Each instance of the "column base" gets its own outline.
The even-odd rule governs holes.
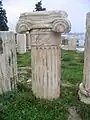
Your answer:
[[[90,104],[90,93],[84,89],[86,88],[83,87],[83,83],[81,83],[79,87],[79,92],[78,92],[80,100],[80,101],[85,103],[86,104]]]

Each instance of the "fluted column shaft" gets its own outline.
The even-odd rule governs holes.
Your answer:
[[[45,29],[43,33],[43,31],[39,32],[31,32],[32,48],[32,79],[32,88],[33,92],[36,96],[37,97],[47,99],[55,99],[59,97],[60,93],[60,75],[61,77],[60,68],[60,58],[61,54],[60,51],[61,51],[59,46],[60,44],[60,34],[57,34],[53,35],[53,32],[49,31],[48,33]]]

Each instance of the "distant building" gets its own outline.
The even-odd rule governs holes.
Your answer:
[[[76,50],[78,48],[84,48],[85,36],[85,34],[83,33],[66,33],[68,34],[63,34],[62,37],[62,49],[72,50]]]
[[[78,39],[77,43],[77,47],[84,47],[85,39],[85,33],[66,33],[68,34],[63,34],[64,36],[68,36],[77,37]]]

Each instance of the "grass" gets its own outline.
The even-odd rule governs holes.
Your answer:
[[[17,54],[17,63],[18,67],[30,67],[31,65],[31,53],[29,52],[22,54]],[[23,83],[27,81],[31,76],[31,70],[26,70],[27,73],[24,73],[20,74],[19,72],[18,76],[20,82],[21,80]]]
[[[17,54],[17,61],[18,67],[24,67],[32,65],[31,64],[31,53],[29,52],[22,54]]]
[[[16,91],[12,91],[7,93],[0,96],[0,120],[68,120],[68,116],[69,114],[68,109],[71,107],[75,106],[77,111],[83,120],[90,120],[90,106],[85,104],[81,102],[80,101],[78,97],[78,88],[79,87],[75,86],[69,88],[65,87],[61,87],[61,94],[59,99],[51,101],[36,99],[31,90],[31,89],[22,84],[18,84],[18,88]],[[61,55],[62,63],[62,79],[64,82],[68,82],[67,81],[75,85],[75,84],[79,84],[82,80],[83,76],[83,61],[84,63],[83,57],[84,57],[83,53],[79,53],[72,51],[62,51],[62,57]],[[29,53],[27,53],[23,55],[18,55],[18,65],[19,67],[23,66],[23,67],[32,65],[31,64],[31,58]]]
[[[0,120],[67,120],[68,118],[68,108],[73,105],[77,104],[76,100],[78,99],[76,95],[76,92],[73,87],[72,89],[62,88],[61,91],[61,98],[58,99],[50,102],[50,101],[43,100],[37,99],[33,95],[31,91],[32,90],[26,90],[22,91],[22,89],[20,92],[20,89],[14,92],[10,92],[0,97],[1,98],[0,105]],[[72,101],[72,97],[73,99],[75,101]]]
[[[81,115],[82,119],[83,120],[90,120],[90,106],[80,102],[80,100],[78,98],[78,93],[77,95],[78,89],[76,87],[70,88],[61,88],[61,95],[58,99],[53,101],[49,101],[37,99],[35,97],[32,93],[31,89],[26,89],[22,87],[19,86],[18,90],[16,91],[8,92],[8,93],[1,96],[0,97],[0,120],[68,120],[68,114],[69,116],[68,110],[70,107],[75,106],[76,106],[77,112]]]
[[[68,81],[73,84],[76,84],[81,82],[83,78],[83,65],[84,61],[83,57],[84,59],[84,54],[82,53],[80,53],[72,51],[66,51],[62,50],[61,59],[61,64],[62,62],[61,69],[62,67],[61,72],[61,79],[65,81]],[[18,59],[17,64],[18,62],[18,67],[24,67],[31,66],[31,56],[30,52],[28,53],[22,54],[18,54],[17,57],[17,61]],[[31,76],[28,75],[27,77],[25,74],[25,78],[29,79],[27,78]]]
[[[81,82],[83,78],[83,72],[84,58],[84,53],[80,53],[72,51],[62,51],[62,55],[61,56],[62,59],[61,64],[62,62],[61,66],[62,70],[61,68],[61,79],[65,81],[68,81],[73,84],[76,84]]]

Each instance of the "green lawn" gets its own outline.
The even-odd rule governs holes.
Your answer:
[[[84,53],[80,53],[71,51],[62,51],[61,59],[62,58],[61,64],[62,62],[61,66],[62,70],[61,68],[62,72],[61,70],[62,76],[61,74],[61,79],[65,81],[68,81],[73,84],[76,84],[81,82],[83,78],[83,72],[84,58]]]
[[[85,104],[81,102],[80,101],[78,97],[78,88],[77,86],[67,87],[61,87],[61,94],[59,99],[53,101],[49,101],[37,99],[35,97],[32,93],[31,88],[27,88],[26,86],[22,84],[18,84],[18,88],[16,91],[12,91],[1,96],[0,97],[0,120],[68,120],[68,114],[69,116],[68,110],[70,107],[75,106],[77,111],[80,115],[82,119],[83,120],[90,120],[90,106]],[[83,75],[83,53],[79,53],[71,51],[62,51],[62,81],[67,82],[67,81],[73,84],[74,85],[78,84],[82,81]],[[18,66],[30,66],[31,62],[30,54],[29,53],[22,55],[18,55]],[[28,63],[25,62],[29,61],[28,62]]]
[[[63,49],[61,56],[61,61],[62,59],[61,64],[62,62],[61,69],[62,67],[61,72],[61,79],[65,81],[68,81],[73,84],[76,84],[81,82],[83,78],[83,65],[84,59],[83,61],[84,56],[83,53],[80,53],[72,51],[64,51]],[[31,55],[30,53],[27,53],[23,54],[18,54],[17,56],[18,60],[17,58],[18,67],[24,67],[31,66]],[[25,77],[27,76],[24,77],[28,79],[28,77],[31,77],[29,76]]]
[[[17,61],[18,67],[24,67],[32,65],[31,64],[31,53],[29,52],[22,54],[17,54]]]

